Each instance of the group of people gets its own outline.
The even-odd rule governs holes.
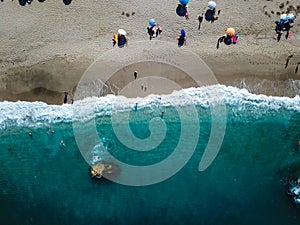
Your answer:
[[[151,41],[153,37],[154,38],[158,36],[160,33],[161,35],[162,29],[162,27],[158,24],[155,23],[157,22],[153,19],[150,19],[149,22],[149,26],[147,27],[147,31],[150,37],[150,39]]]
[[[19,1],[19,5],[24,6],[27,4],[31,5],[30,4],[34,1],[32,0],[17,0]],[[71,4],[72,0],[63,0],[63,2],[66,6],[67,5]],[[45,0],[38,0],[38,2],[45,2]],[[1,0],[1,2],[4,2],[4,0]],[[13,1],[15,0],[10,0]]]
[[[156,23],[155,19],[150,19],[149,21],[149,25],[147,28],[147,32],[149,36],[150,40],[157,37],[162,33],[162,29],[161,25]],[[117,34],[114,35],[112,39],[113,43],[113,48],[117,43],[119,47],[123,47],[123,46],[128,44],[128,40],[125,35],[126,35],[126,33],[123,29],[119,29]],[[219,9],[216,17],[215,15],[216,11],[215,6],[216,8],[216,3],[212,1],[211,1],[209,2],[208,3],[208,9],[205,14],[205,19],[210,22],[213,22],[218,19],[219,13],[220,15],[220,11]],[[179,0],[180,3],[177,8],[176,11],[179,16],[183,16],[187,19],[189,19],[188,7],[187,5],[189,1],[190,0]],[[179,48],[180,47],[184,45],[186,45],[186,33],[184,29],[181,29],[180,32],[179,36],[177,38]],[[203,17],[203,16],[199,18],[199,30]],[[223,41],[227,44],[229,42]],[[236,37],[235,40],[237,39]]]
[[[294,21],[296,17],[294,14],[290,13],[288,15],[286,14],[281,14],[279,22],[277,19],[275,22],[275,30],[277,34],[277,41],[279,42],[283,33],[286,32],[285,39],[288,39],[290,36],[290,30],[293,26]]]
[[[277,34],[277,41],[279,41],[283,33],[286,32],[285,38],[288,39],[290,36],[290,30],[293,26],[294,21],[296,17],[291,13],[289,14],[282,14],[279,21],[275,21],[276,25],[275,30]],[[198,29],[200,30],[203,19],[204,17],[206,21],[213,23],[216,20],[218,20],[221,10],[216,11],[216,3],[213,1],[208,1],[208,8],[205,13],[203,12],[198,18],[199,24]],[[226,45],[236,44],[239,37],[234,28],[230,27],[226,30],[225,34],[218,38],[217,43],[217,49],[219,48],[221,43],[223,43]],[[162,27],[153,19],[149,19],[149,26],[147,27],[147,31],[151,40],[159,36],[162,31]],[[179,0],[179,3],[176,9],[176,13],[180,16],[184,17],[189,20],[188,4],[189,0]],[[117,42],[119,47],[121,47],[127,44],[127,38],[121,34],[117,34],[119,35],[114,35],[113,40],[113,47]],[[177,36],[178,46],[180,47],[186,44],[186,33],[184,29],[181,29],[178,38]]]
[[[114,34],[113,39],[112,37],[113,44],[113,48],[117,43],[118,47],[125,47],[123,46],[128,45],[128,40],[126,36],[126,31],[122,29],[119,29],[117,34]]]

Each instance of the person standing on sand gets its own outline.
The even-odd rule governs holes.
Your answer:
[[[188,10],[186,10],[185,15],[186,20],[189,20],[189,14]]]
[[[178,46],[180,47],[184,45],[186,45],[186,34],[184,30],[185,29],[181,29],[180,34],[177,39],[178,41]]]
[[[71,94],[70,92],[71,98],[71,104],[75,103],[74,102],[74,96],[71,90],[70,89]]]
[[[217,21],[220,13],[221,11],[222,10],[218,10],[217,15],[218,16],[215,16],[216,10],[216,3],[213,1],[209,1],[208,4],[208,8],[206,12],[205,13],[205,17],[206,21],[213,23],[216,19]]]
[[[113,48],[115,46],[118,41],[118,35],[116,34],[114,34],[112,39],[113,43]]]
[[[279,21],[275,21],[276,26],[275,27],[275,31],[277,34],[277,42],[279,42],[283,33],[283,26]]]
[[[128,40],[125,35],[118,35],[118,47],[122,47],[126,45],[127,47],[128,45]]]

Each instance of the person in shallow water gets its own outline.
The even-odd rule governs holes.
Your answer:
[[[66,147],[66,145],[63,140],[60,140],[60,146],[62,147]]]

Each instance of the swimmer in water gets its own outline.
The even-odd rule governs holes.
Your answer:
[[[60,145],[64,147],[66,147],[66,146],[63,140],[60,140]]]

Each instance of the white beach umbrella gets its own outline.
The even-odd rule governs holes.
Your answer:
[[[119,29],[118,32],[118,34],[126,36],[124,35],[126,35],[126,31],[122,29]]]
[[[214,9],[216,7],[216,3],[214,1],[210,1],[208,2],[208,6],[210,9]]]
[[[287,21],[288,17],[287,19],[287,14],[282,14],[280,17],[280,21],[283,22]]]
[[[287,16],[287,18],[290,22],[294,22],[295,18],[296,18],[294,14],[293,13],[289,13]]]

